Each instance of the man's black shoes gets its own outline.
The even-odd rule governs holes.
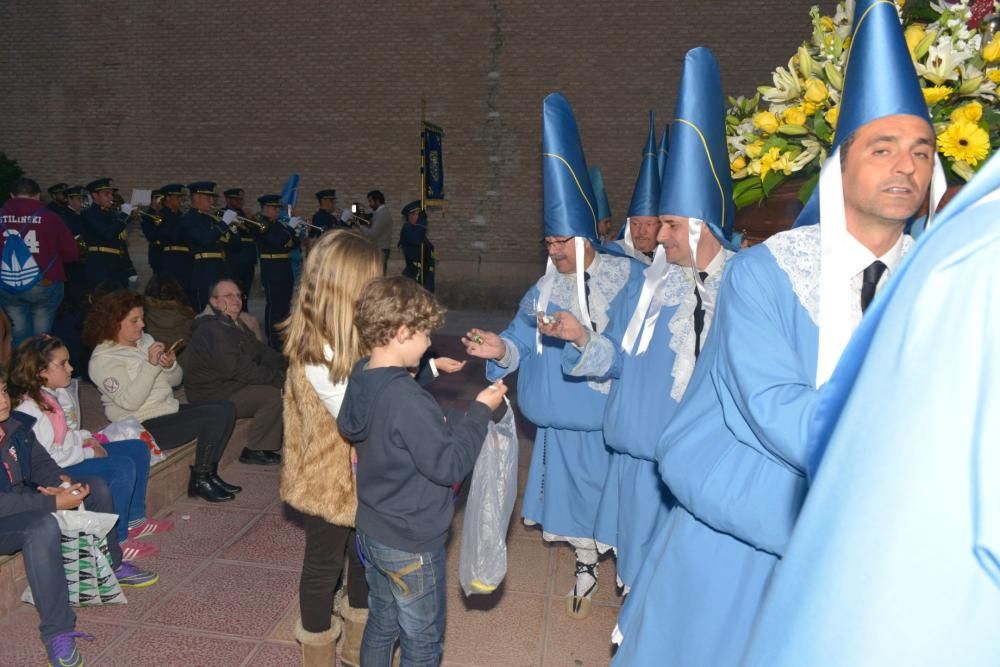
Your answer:
[[[244,448],[239,458],[240,462],[245,464],[264,465],[276,465],[281,463],[281,456],[278,452],[262,450],[253,450]]]

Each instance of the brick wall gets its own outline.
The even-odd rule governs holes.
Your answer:
[[[602,166],[615,219],[624,219],[646,131],[646,109],[656,110],[659,132],[672,113],[680,66],[686,49],[704,44],[718,55],[727,94],[749,94],[809,36],[808,0],[760,0],[705,2],[487,1],[364,2],[243,0],[208,3],[183,0],[169,2],[5,0],[0,7],[5,38],[0,46],[1,148],[44,186],[58,180],[82,183],[101,175],[115,176],[122,190],[209,178],[225,187],[244,186],[250,202],[259,194],[278,191],[291,171],[302,173],[301,213],[313,211],[312,191],[335,186],[342,206],[378,187],[394,212],[418,196],[420,98],[426,95],[428,119],[445,129],[446,210],[431,213],[431,235],[437,247],[439,291],[449,305],[473,308],[509,307],[542,270],[539,148],[541,99],[551,91],[562,91],[574,106],[589,163]]]

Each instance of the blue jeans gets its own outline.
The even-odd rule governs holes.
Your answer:
[[[129,526],[139,523],[145,516],[145,504],[150,465],[150,454],[148,446],[143,440],[136,439],[108,443],[104,447],[108,453],[107,457],[88,459],[80,463],[64,468],[69,476],[75,479],[80,476],[95,476],[104,480],[110,489],[114,511],[120,516],[116,527],[116,533],[119,543],[127,539]]]
[[[55,517],[48,511],[27,511],[0,517],[0,555],[12,554],[22,551],[25,573],[32,591],[36,609],[40,619],[39,629],[42,642],[46,642],[56,636],[74,629],[76,617],[70,607],[66,580],[62,558],[60,537],[61,532]],[[89,484],[92,491],[85,501],[85,506],[88,510],[98,512],[110,512],[112,501],[107,487],[102,480],[94,478],[75,478],[74,481]],[[115,536],[108,533],[108,544],[112,568],[117,569],[121,562],[121,548]]]
[[[32,336],[50,332],[52,327],[56,312],[63,299],[64,293],[64,285],[61,281],[46,285],[37,284],[30,289],[23,292],[15,293],[0,289],[0,304],[10,319],[12,327],[13,346],[15,350],[20,342]]]
[[[369,591],[369,614],[361,649],[361,667],[390,667],[395,639],[400,638],[402,667],[435,667],[440,663],[445,629],[447,589],[446,582],[446,551],[443,547],[435,552],[413,553],[395,549],[378,543],[358,529],[357,534],[361,545]]]

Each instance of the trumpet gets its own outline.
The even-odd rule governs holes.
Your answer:
[[[214,219],[232,229],[235,227],[247,230],[254,229],[258,232],[263,232],[268,228],[265,224],[252,219],[241,216],[231,209],[223,211],[216,211],[209,214]]]
[[[324,228],[314,225],[306,221],[300,217],[296,216],[288,220],[283,220],[281,221],[294,231],[300,226],[304,226],[318,231],[321,233],[327,231]]]
[[[157,225],[161,224],[163,221],[162,217],[156,215],[143,210],[139,207],[128,203],[123,203],[120,208],[120,212],[127,217],[129,217],[134,213],[138,213],[139,215],[150,219]]]
[[[350,215],[351,224],[368,227],[371,225],[371,219],[364,217],[358,215],[352,212]]]

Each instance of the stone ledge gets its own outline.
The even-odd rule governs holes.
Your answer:
[[[148,484],[146,509],[149,516],[156,516],[186,493],[189,474],[189,466],[193,465],[196,443],[193,441],[169,452],[166,460],[152,467]],[[18,554],[0,557],[0,621],[22,604],[20,598],[27,585],[22,556]],[[239,419],[220,461],[220,468],[224,468],[238,458],[247,441],[251,419]]]

